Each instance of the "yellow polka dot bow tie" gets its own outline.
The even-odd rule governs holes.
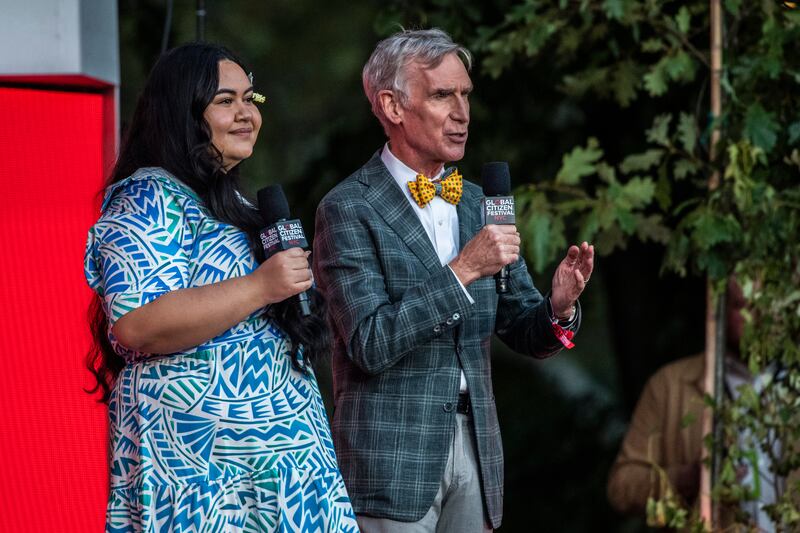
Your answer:
[[[455,168],[448,176],[435,183],[422,174],[418,174],[415,181],[409,181],[408,186],[411,194],[418,205],[422,208],[432,200],[436,194],[449,203],[457,205],[461,198],[463,190],[462,177]]]

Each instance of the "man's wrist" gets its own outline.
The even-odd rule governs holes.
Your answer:
[[[576,311],[576,307],[574,303],[568,308],[566,312],[559,312],[555,307],[552,302],[552,298],[550,298],[550,308],[553,314],[551,317],[560,322],[570,322],[574,319]]]
[[[465,295],[468,299],[470,304],[474,304],[474,300],[456,273],[450,265],[447,265],[447,268],[449,268],[462,290]]]
[[[471,270],[463,268],[459,261],[457,257],[448,264],[449,267],[456,277],[461,284],[465,287],[467,286],[480,277],[475,275],[474,275]]]
[[[564,315],[556,313],[556,318],[560,321],[566,321],[564,322],[572,321],[574,317],[576,312],[576,308],[574,304],[569,308],[569,309],[568,313],[562,314]]]

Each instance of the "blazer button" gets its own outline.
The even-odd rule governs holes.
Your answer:
[[[447,318],[445,322],[447,326],[451,326],[454,322],[453,318],[449,317],[451,318]]]
[[[446,412],[450,412],[453,410],[453,406],[454,407],[452,402],[445,402],[443,406],[443,410]]]
[[[455,322],[461,318],[459,313],[454,313],[452,317]]]
[[[440,324],[439,326],[438,324],[433,327],[433,332],[437,334],[441,332],[442,329]]]

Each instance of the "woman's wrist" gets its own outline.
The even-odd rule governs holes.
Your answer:
[[[243,285],[242,290],[247,295],[248,307],[252,307],[253,310],[261,308],[276,302],[271,296],[265,281],[265,277],[257,270],[241,278]]]

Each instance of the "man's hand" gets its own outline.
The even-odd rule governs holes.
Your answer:
[[[516,262],[519,256],[520,237],[514,225],[486,225],[464,247],[459,255],[448,264],[460,281],[465,286],[482,277],[495,274],[504,266]]]
[[[579,247],[574,245],[570,247],[565,258],[561,261],[554,274],[552,282],[551,300],[554,314],[560,318],[569,317],[573,306],[588,282],[593,270],[594,251],[593,246],[584,241]]]

